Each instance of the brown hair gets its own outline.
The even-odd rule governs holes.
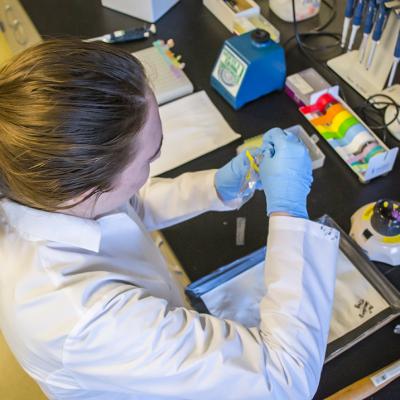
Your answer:
[[[114,179],[128,163],[133,153],[133,138],[143,125],[147,115],[147,83],[143,67],[138,60],[128,53],[103,43],[86,43],[71,39],[58,39],[44,42],[26,50],[12,59],[0,69],[0,189],[1,195],[28,206],[49,211],[60,209],[62,203],[93,189],[92,194],[111,190]]]

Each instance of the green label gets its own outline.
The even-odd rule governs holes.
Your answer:
[[[237,58],[229,51],[225,47],[221,54],[218,67],[218,75],[223,83],[228,86],[235,86],[240,83],[244,73],[245,67],[241,61]]]

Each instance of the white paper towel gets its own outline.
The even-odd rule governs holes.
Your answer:
[[[240,135],[234,132],[222,116],[204,91],[201,91],[185,97],[160,107],[160,113],[164,134],[163,144],[160,157],[151,164],[150,176],[155,176],[170,170],[229,143],[240,137]]]

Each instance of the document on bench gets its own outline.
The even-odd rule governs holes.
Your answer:
[[[337,273],[334,302],[328,342],[332,342],[356,328],[388,307],[390,306],[385,300],[362,274],[357,269],[343,252],[339,251],[337,266]],[[238,321],[249,327],[258,326],[259,322],[259,304],[266,291],[264,284],[264,261],[256,265],[201,296],[210,313],[221,318]]]
[[[240,138],[239,134],[233,131],[204,91],[200,91],[167,104],[160,107],[160,113],[164,134],[164,138],[160,157],[151,164],[150,176],[155,176],[177,167]]]

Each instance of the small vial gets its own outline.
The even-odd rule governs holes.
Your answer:
[[[262,153],[258,148],[252,153],[257,152],[253,157],[249,150],[246,150],[246,156],[249,161],[249,168],[247,173],[242,183],[241,188],[239,192],[239,196],[245,201],[249,200],[253,195],[257,187],[257,183],[259,180],[259,165],[262,160]]]

